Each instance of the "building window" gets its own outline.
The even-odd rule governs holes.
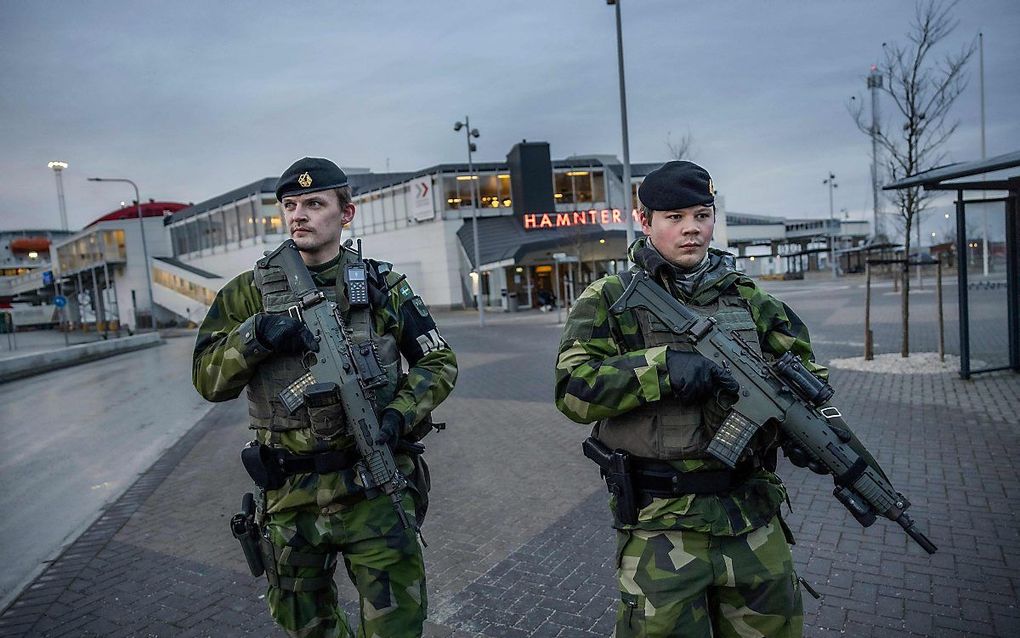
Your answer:
[[[594,171],[587,169],[571,169],[554,173],[554,196],[556,204],[583,205],[589,205],[595,202],[605,202],[605,191],[602,171]]]
[[[452,175],[444,176],[442,181],[445,201],[444,208],[448,210],[456,210],[464,208],[472,208],[474,194],[472,190],[472,182],[477,183],[478,198],[480,203],[480,207],[484,209],[499,208],[508,208],[512,205],[511,194],[511,180],[508,174],[481,173],[476,176],[468,175]]]

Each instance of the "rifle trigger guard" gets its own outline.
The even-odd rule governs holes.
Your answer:
[[[841,418],[842,416],[838,409],[834,406],[826,406],[819,411],[826,419],[831,420],[835,418]]]

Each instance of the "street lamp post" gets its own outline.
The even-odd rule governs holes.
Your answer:
[[[156,328],[154,313],[154,301],[150,268],[147,249],[147,245],[140,197],[138,188],[134,181],[124,178],[108,178],[90,177],[87,181],[104,182],[117,182],[130,184],[134,189],[137,215],[140,229],[145,267],[147,288],[149,304],[148,308],[151,328]]]
[[[483,287],[482,273],[480,259],[478,231],[478,207],[479,199],[477,187],[478,178],[475,174],[473,166],[473,153],[476,149],[475,144],[471,141],[472,137],[477,138],[481,135],[478,130],[470,127],[469,117],[465,116],[464,122],[457,121],[454,126],[454,131],[458,133],[463,127],[465,131],[467,147],[469,173],[472,195],[472,223],[473,255],[476,277],[476,288],[475,299],[479,315],[479,327],[485,327],[484,305],[482,297]]]
[[[633,216],[632,180],[629,152],[629,144],[626,99],[623,48],[622,37],[621,0],[606,0],[608,5],[615,5],[615,10],[618,60],[618,70],[620,98],[621,125],[622,129],[624,198],[625,213],[627,221],[626,226],[626,238],[628,250],[635,237],[635,232]]]
[[[871,170],[874,224],[873,235],[876,242],[878,237],[884,235],[879,208],[878,164],[878,137],[880,132],[878,111],[879,107],[879,90],[883,85],[883,76],[878,71],[876,65],[872,65],[870,74],[867,79],[867,86],[871,93],[871,104],[872,122],[870,132],[872,144],[872,161]]]
[[[829,226],[829,236],[830,254],[829,256],[833,278],[837,278],[837,268],[835,258],[835,235],[834,226],[835,224],[833,202],[833,190],[839,186],[835,181],[835,175],[830,172],[827,179],[823,180],[823,184],[828,185],[830,221]]]
[[[54,171],[55,176],[61,225],[62,230],[68,230],[68,222],[66,210],[66,205],[62,181],[62,171],[68,167],[68,163],[63,161],[52,161],[48,163],[48,167]]]

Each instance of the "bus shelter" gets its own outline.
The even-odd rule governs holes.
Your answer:
[[[885,186],[882,190],[896,190],[921,187],[929,191],[956,191],[955,205],[957,233],[957,255],[967,255],[967,204],[1003,203],[1005,213],[1006,275],[1008,346],[1008,366],[989,366],[975,370],[971,370],[970,326],[967,267],[958,267],[960,362],[960,376],[966,380],[974,374],[1004,370],[1020,371],[1020,224],[1018,202],[1020,195],[1020,171],[1012,172],[1020,166],[1020,150],[979,161],[959,163],[933,169],[907,177]],[[988,191],[1005,192],[1005,196],[985,197],[980,194]]]

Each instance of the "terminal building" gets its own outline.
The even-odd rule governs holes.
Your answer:
[[[160,257],[172,254],[168,235],[164,228],[163,217],[186,207],[184,203],[148,200],[137,207],[134,203],[100,217],[78,232],[53,242],[50,252],[56,292],[67,299],[64,321],[72,327],[89,326],[99,331],[114,330],[122,326],[131,330],[169,323],[177,319],[171,311],[148,301],[150,277],[145,255],[154,265]]]
[[[434,308],[461,308],[473,305],[475,286],[481,285],[482,300],[488,307],[536,306],[538,292],[545,290],[567,303],[597,277],[624,268],[626,248],[622,164],[613,156],[578,156],[552,161],[548,143],[523,141],[512,148],[505,162],[478,162],[471,173],[467,164],[441,164],[413,172],[385,173],[349,172],[357,213],[346,234],[362,241],[365,255],[390,262]],[[167,219],[173,248],[173,258],[153,260],[156,302],[183,316],[193,314],[196,304],[206,307],[219,288],[231,278],[251,267],[263,253],[288,237],[274,193],[275,178],[265,178],[177,212]],[[636,186],[658,163],[632,164],[632,192],[636,203]],[[725,247],[725,213],[720,209],[715,241]],[[479,265],[474,264],[473,219],[478,216]],[[634,210],[636,233],[641,229]]]
[[[552,160],[548,143],[522,141],[511,148],[505,161],[468,164],[441,164],[410,172],[372,173],[365,169],[347,169],[357,213],[344,235],[362,242],[365,256],[391,262],[434,309],[471,308],[478,286],[485,306],[510,310],[538,306],[541,292],[569,305],[591,281],[626,267],[625,188],[631,188],[635,233],[641,234],[636,187],[661,162],[632,164],[631,184],[624,185],[622,163],[613,155],[575,156]],[[21,285],[50,300],[57,294],[67,297],[65,320],[75,327],[141,327],[201,321],[220,288],[289,236],[275,194],[276,177],[265,177],[194,205],[151,201],[142,204],[146,249],[134,204],[105,215],[79,232],[51,240],[48,269],[36,267]],[[858,245],[867,235],[867,222],[791,219],[726,212],[724,194],[717,194],[714,245],[738,254],[738,264],[751,275],[773,275],[819,268],[826,264],[829,238],[834,236],[838,251]],[[477,217],[478,264],[475,264],[474,224]]]

